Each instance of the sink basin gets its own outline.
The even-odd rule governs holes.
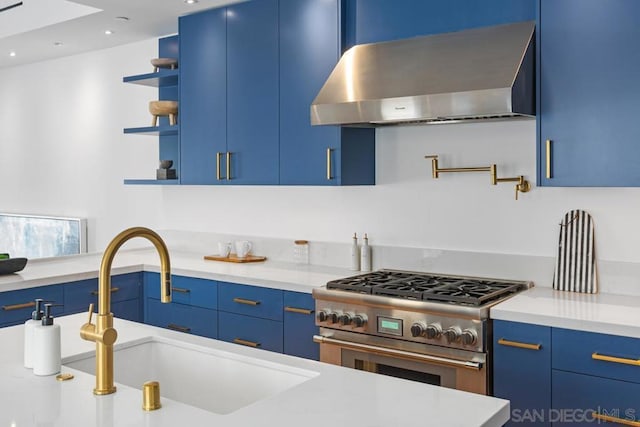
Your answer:
[[[167,398],[217,414],[228,414],[260,400],[273,396],[315,377],[318,373],[262,360],[180,342],[151,337],[140,341],[116,345],[114,351],[114,381],[140,390],[145,381],[159,381],[161,398]],[[91,352],[65,359],[64,366],[95,375],[95,354]]]

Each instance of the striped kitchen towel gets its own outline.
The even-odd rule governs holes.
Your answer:
[[[571,210],[565,214],[561,222],[560,228],[557,257],[553,282],[553,288],[558,290],[587,293],[598,293],[597,283],[596,264],[594,245],[594,227],[592,218],[588,213],[582,210]]]

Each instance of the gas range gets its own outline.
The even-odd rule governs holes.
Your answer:
[[[385,269],[328,282],[325,287],[312,290],[316,301],[317,325],[324,328],[339,330],[475,351],[486,351],[486,321],[489,317],[490,307],[532,286],[531,282],[436,274]]]

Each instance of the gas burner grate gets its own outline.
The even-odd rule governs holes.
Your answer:
[[[423,300],[432,300],[461,304],[465,304],[479,306],[498,299],[518,291],[522,288],[520,284],[503,283],[491,281],[459,279],[455,282],[444,285],[440,287],[425,291],[422,295]]]
[[[392,272],[381,270],[362,275],[354,276],[343,279],[334,280],[327,283],[327,289],[339,289],[347,291],[362,293],[371,294],[374,287],[404,280],[412,276],[411,274],[400,272]]]

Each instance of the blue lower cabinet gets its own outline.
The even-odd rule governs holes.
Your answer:
[[[283,328],[281,322],[260,318],[241,315],[219,311],[219,338],[225,341],[271,351],[283,353]]]
[[[495,320],[493,324],[494,329],[493,360],[494,396],[510,400],[511,404],[511,421],[506,425],[511,426],[518,426],[522,424],[540,426],[550,426],[549,415],[551,404],[551,328],[547,327],[514,322]]]
[[[313,342],[313,335],[318,334],[318,328],[315,324],[315,305],[311,294],[302,293],[296,292],[284,291],[284,322],[283,326],[284,336],[284,353],[287,354],[315,360],[319,360],[319,344]]]
[[[175,303],[170,303],[164,304],[159,300],[147,297],[145,309],[145,322],[152,325],[191,334],[212,338],[218,338],[218,315],[217,311],[199,307]]]
[[[211,280],[182,276],[173,275],[172,278],[172,302],[188,305],[192,305],[216,310],[218,305],[217,286],[217,282]],[[159,273],[144,272],[144,279],[145,297],[148,298],[160,299],[160,277]]]
[[[0,327],[9,326],[22,323],[30,318],[35,305],[34,300],[38,298],[56,304],[63,304],[63,286],[59,285],[53,286],[46,286],[6,292],[0,293]],[[53,312],[56,317],[64,312],[64,307],[56,307]]]
[[[134,300],[129,300],[117,302],[112,303],[112,312],[116,318],[123,319],[136,322],[142,322],[143,318],[142,311],[142,303],[140,299],[132,299]]]
[[[218,287],[219,310],[227,312],[269,319],[282,322],[283,316],[283,291],[276,289],[222,282],[219,282]]]
[[[578,427],[582,426],[605,425],[634,425],[630,421],[637,422],[640,417],[640,384],[556,370],[553,370],[553,410],[550,417],[553,426],[569,425]]]

